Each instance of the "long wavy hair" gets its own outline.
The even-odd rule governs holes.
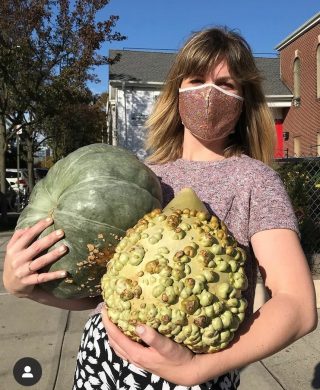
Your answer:
[[[204,75],[223,59],[227,62],[232,77],[239,82],[242,88],[244,100],[243,109],[234,133],[230,135],[223,156],[228,157],[244,153],[267,164],[272,162],[275,146],[275,128],[272,115],[267,105],[262,88],[262,79],[254,59],[249,45],[241,35],[224,27],[217,27],[204,30],[193,34],[177,54],[168,75],[161,93],[146,124],[147,130],[146,147],[150,154],[146,161],[150,163],[156,163],[160,164],[175,160],[182,157],[183,141],[184,132],[178,108],[179,90],[183,79],[197,75]]]

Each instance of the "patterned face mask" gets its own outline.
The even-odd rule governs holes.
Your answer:
[[[224,138],[234,131],[234,128],[241,114],[243,102],[243,98],[230,92],[225,90],[218,86],[212,83],[194,87],[179,89],[179,111],[182,122],[187,129],[195,136],[200,139],[207,141],[211,141]]]

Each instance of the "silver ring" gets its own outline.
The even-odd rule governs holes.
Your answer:
[[[28,268],[30,273],[32,274],[34,272],[33,269],[32,271],[30,267],[32,262],[31,260],[28,264]]]

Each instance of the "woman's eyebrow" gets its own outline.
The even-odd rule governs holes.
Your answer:
[[[231,81],[236,82],[236,80],[231,76],[217,76],[216,80],[223,81]]]
[[[187,78],[189,79],[194,78],[200,78],[205,77],[203,75],[199,74],[193,74],[191,76],[190,74]]]

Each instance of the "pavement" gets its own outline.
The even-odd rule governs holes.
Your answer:
[[[3,262],[6,245],[12,234],[12,231],[0,231],[0,272],[1,276],[0,291],[0,390],[20,390],[26,388],[15,381],[13,374],[13,369],[17,361],[22,358],[29,357],[36,359],[42,367],[42,376],[38,383],[29,387],[34,390],[71,390],[77,353],[84,325],[91,311],[78,312],[63,310],[47,306],[25,299],[20,299],[6,293],[2,283]],[[320,389],[320,322],[316,330],[275,355],[246,367],[241,370],[241,381],[240,390],[305,390]],[[258,285],[256,295],[255,308],[257,309],[264,302],[265,296],[263,287]],[[318,313],[320,318],[320,311],[318,307]]]

